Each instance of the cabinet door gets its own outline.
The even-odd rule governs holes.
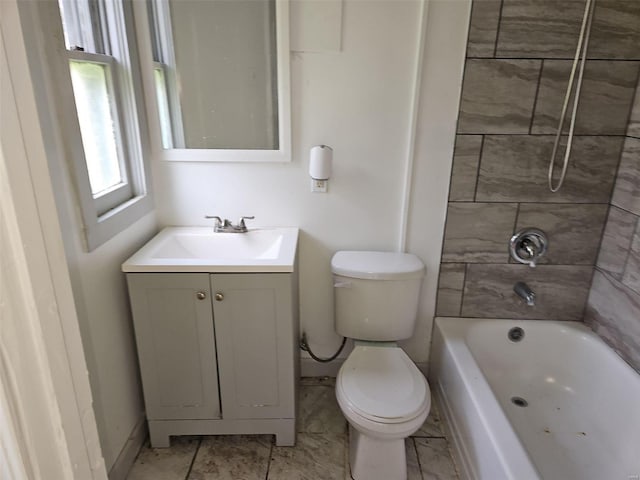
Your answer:
[[[144,274],[127,274],[132,307],[147,416],[148,420],[173,419],[211,419],[220,417],[220,410],[213,321],[208,274],[182,274],[178,273]]]
[[[294,369],[292,295],[292,274],[215,274],[211,276],[218,357],[223,419],[249,418],[294,418]]]

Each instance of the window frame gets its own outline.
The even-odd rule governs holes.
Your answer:
[[[114,73],[117,68],[115,58],[109,55],[86,52],[78,50],[67,50],[67,55],[69,62],[90,63],[105,66],[105,74],[106,86],[108,94],[111,117],[114,124],[113,127],[117,159],[121,178],[121,182],[98,192],[92,193],[99,216],[134,197],[132,186],[130,182],[130,167],[131,159],[125,148],[127,143],[124,137],[122,129],[124,123],[122,117],[122,103],[119,98],[119,94],[122,90],[118,84],[118,80]],[[86,151],[85,153],[85,164],[86,162]]]
[[[45,46],[44,57],[50,68],[53,86],[60,92],[59,98],[49,99],[49,103],[55,103],[53,110],[65,148],[82,218],[86,249],[91,252],[153,210],[149,158],[150,152],[136,35],[133,22],[133,11],[132,0],[106,0],[100,4],[100,10],[104,15],[100,22],[100,33],[106,36],[102,41],[109,44],[110,55],[68,50],[65,44],[61,16],[57,2],[40,2],[39,10],[46,10],[39,18],[48,41]],[[91,189],[71,80],[69,62],[72,58],[104,64],[108,63],[117,114],[112,117],[120,125],[116,137],[126,166],[122,173],[128,184],[126,188],[115,188],[94,197]]]
[[[290,50],[289,19],[290,0],[275,0],[276,37],[275,41],[277,57],[276,67],[278,124],[278,148],[270,150],[252,149],[214,149],[178,148],[164,149],[162,144],[157,102],[155,97],[153,75],[153,48],[149,23],[149,14],[145,1],[133,1],[136,25],[136,31],[142,68],[142,78],[145,88],[147,111],[147,119],[149,123],[152,149],[154,158],[171,162],[220,162],[287,163],[292,161],[291,126]],[[159,20],[165,31],[161,36],[166,38],[167,21]],[[168,4],[168,0],[153,0],[161,4]],[[178,130],[174,129],[174,141]]]

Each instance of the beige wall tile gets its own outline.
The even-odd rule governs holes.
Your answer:
[[[517,205],[510,203],[449,203],[442,259],[445,263],[450,262],[506,263],[508,259],[508,241],[513,231],[515,220]]]
[[[437,296],[436,313],[437,316],[460,316],[462,301],[462,293],[464,285],[465,271],[466,265],[461,263],[441,263],[440,270]]]
[[[547,253],[540,259],[539,264],[584,265],[593,265],[596,261],[604,224],[608,209],[608,204],[566,204],[532,203],[530,204],[521,204],[519,210],[516,231],[528,227],[535,227],[545,231],[549,240],[549,247]]]
[[[452,170],[450,189],[449,196],[449,201],[473,201],[475,196],[475,192],[482,142],[482,135],[457,135],[456,140]]]
[[[498,135],[485,135],[476,197],[476,201],[575,203],[609,203],[609,202],[624,137],[610,137],[580,136],[574,138],[571,160],[563,187],[558,193],[551,193],[548,188],[547,172],[554,139],[552,136]],[[558,175],[561,168],[561,156],[559,153],[556,170]]]
[[[565,266],[541,265],[534,268],[524,265],[468,265],[462,311],[462,316],[467,317],[490,318],[581,320],[591,281],[593,266]],[[520,281],[526,282],[536,295],[536,306],[530,307],[513,292],[513,286]]]
[[[458,127],[458,134],[481,134],[485,133],[502,134],[514,133],[519,134],[529,132],[541,62],[537,60],[519,60],[468,59],[466,63]]]

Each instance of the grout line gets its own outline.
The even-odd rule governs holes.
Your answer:
[[[469,264],[470,263],[464,263],[464,276],[462,284],[461,294],[460,299],[460,303],[458,311],[458,316],[462,316],[463,305],[464,303],[465,289],[467,277],[467,272]]]
[[[510,200],[489,200],[467,201],[451,201],[447,204],[515,204],[513,203],[525,204],[560,205],[565,206],[606,205],[610,204],[606,202],[591,202],[559,201],[548,201],[543,199],[539,200],[518,200],[512,199]],[[636,216],[640,216],[639,214],[633,212],[620,207],[612,203],[612,205]]]
[[[477,60],[544,60],[573,61],[574,57],[554,57],[532,56],[514,56],[486,57],[469,55],[467,58]],[[640,61],[640,57],[638,58],[627,59],[617,58],[587,58],[588,61],[605,62],[619,62],[636,63]]]
[[[502,22],[503,9],[504,5],[504,0],[501,0],[498,18],[498,23],[496,29],[496,35],[495,39],[494,46],[493,58],[497,58],[497,52],[499,40],[500,31],[500,27]]]
[[[512,235],[515,234],[518,224],[518,219],[519,219],[521,203],[519,201],[516,206],[516,212],[513,226],[512,231]]]
[[[269,479],[270,468],[273,455],[273,450],[275,439],[275,435],[270,444],[270,449],[267,464],[267,468],[265,476],[265,480]],[[299,432],[296,432],[296,437],[298,433]]]
[[[415,456],[417,465],[418,465],[419,470],[421,479],[425,480],[424,479],[422,464],[421,464],[419,455],[418,454],[416,442],[415,443],[414,437],[409,437]]]
[[[540,69],[537,82],[536,90],[534,96],[534,100],[532,109],[531,114],[531,118],[529,128],[529,135],[532,135],[535,117],[536,117],[536,112],[543,74],[545,59],[542,59],[540,66]]]
[[[185,480],[188,480],[190,475],[197,456],[199,452],[200,448],[202,444],[203,438],[204,437],[200,436],[198,438],[198,444],[195,451],[192,459],[185,477]]]
[[[623,269],[620,278],[620,282],[626,286],[628,286],[624,281],[625,273],[626,275],[629,259],[630,255],[631,257],[631,252],[633,248],[634,238],[638,232],[638,228],[640,228],[640,220],[636,217],[636,223],[633,229],[633,232],[627,249],[626,256],[623,266]]]
[[[481,142],[479,151],[478,156],[478,163],[476,173],[475,185],[473,195],[473,202],[477,202],[477,193],[481,168],[482,157],[484,149],[485,139],[485,135],[481,135]]]
[[[638,213],[634,213],[634,212],[615,204],[611,203],[609,205],[625,212],[635,216],[638,217],[640,216]]]
[[[500,263],[501,262],[472,262],[460,260],[450,261],[443,262],[441,263],[449,265],[456,264],[463,264],[467,266],[473,265],[496,266],[504,266],[521,267],[528,266],[525,264],[517,263],[509,261]],[[535,268],[543,267],[594,267],[594,263],[537,263]]]
[[[502,137],[512,136],[517,137],[525,137],[529,136],[534,137],[555,137],[555,134],[551,133],[530,133],[522,132],[518,133],[512,132],[508,133],[500,132],[486,132],[488,131],[481,132],[479,131],[475,132],[466,131],[462,132],[457,132],[457,135],[469,136],[474,135],[478,135]],[[574,137],[613,137],[625,139],[626,138],[639,138],[637,137],[630,137],[627,135],[621,133],[617,134],[597,133],[596,134],[590,133],[585,134],[579,133],[574,135]]]

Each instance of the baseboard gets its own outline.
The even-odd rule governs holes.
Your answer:
[[[108,480],[125,480],[134,463],[136,458],[148,435],[147,429],[146,418],[143,415],[132,430],[130,435],[108,474]]]
[[[301,376],[306,377],[319,377],[323,376],[336,377],[340,368],[345,360],[344,358],[339,358],[330,362],[324,363],[318,362],[310,358],[300,358]]]

